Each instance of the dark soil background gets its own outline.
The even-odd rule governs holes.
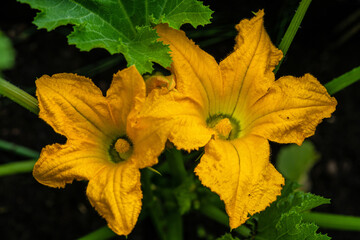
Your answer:
[[[89,204],[86,198],[85,191],[86,184],[77,182],[68,186],[64,189],[51,189],[36,182],[30,173],[0,177],[0,239],[76,239],[106,224]],[[76,48],[67,44],[66,35],[71,31],[71,27],[62,27],[50,32],[39,30],[31,23],[36,11],[25,5],[12,0],[1,1],[0,12],[0,29],[11,39],[16,50],[16,64],[14,68],[3,73],[5,78],[21,88],[33,94],[35,90],[34,80],[44,74],[50,75],[61,72],[74,72],[91,77],[103,90],[108,87],[115,72],[127,65],[120,56],[111,56],[104,50],[98,49],[87,52],[81,52]],[[359,65],[360,61],[360,0],[318,0],[312,2],[309,9],[277,76],[289,75],[300,76],[306,73],[310,73],[317,77],[323,84]],[[334,95],[339,103],[333,117],[320,124],[315,135],[310,138],[322,156],[311,172],[311,192],[331,199],[333,204],[320,207],[316,210],[324,212],[360,216],[360,113],[358,105],[360,98],[360,85],[357,83]],[[214,11],[212,24],[199,30],[222,27],[235,35],[234,26],[243,18],[248,18],[252,16],[251,10],[265,9],[265,26],[274,42],[277,46],[297,6],[299,1],[292,0],[214,1],[209,0],[204,2]],[[56,135],[51,128],[33,114],[7,99],[0,97],[0,139],[16,143],[39,151],[47,144],[65,141],[62,137]],[[185,239],[197,239],[197,226],[201,225],[214,236],[219,236],[229,229],[198,215],[191,215],[184,218]],[[209,45],[209,39],[203,38],[193,39],[220,61],[230,53],[234,45],[233,36],[224,36],[222,41]],[[129,239],[157,239],[151,222],[138,223]],[[360,233],[320,229],[322,233],[327,233],[335,239],[360,239]],[[11,153],[0,151],[0,164],[25,159]],[[273,150],[272,159],[274,159],[280,145],[272,144]],[[109,61],[116,62],[98,70],[97,66]],[[189,33],[193,30],[190,26],[183,26]]]

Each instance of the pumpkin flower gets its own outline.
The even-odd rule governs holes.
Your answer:
[[[74,74],[63,73],[50,76],[44,75],[36,81],[40,112],[39,116],[49,124],[58,133],[65,136],[67,140],[65,144],[55,144],[46,146],[42,151],[39,159],[34,166],[33,174],[37,181],[51,187],[63,187],[74,180],[89,180],[86,193],[91,204],[107,221],[110,228],[119,235],[128,235],[134,227],[141,210],[142,193],[140,186],[140,168],[151,166],[157,162],[157,158],[164,147],[152,142],[152,148],[146,150],[141,147],[141,140],[134,136],[129,123],[133,111],[141,105],[145,98],[146,93],[144,80],[134,66],[115,73],[111,86],[104,97],[100,89],[95,86],[90,79]],[[141,163],[137,160],[141,158]]]
[[[208,187],[224,201],[231,229],[235,228],[244,223],[251,215],[263,210],[280,195],[284,179],[269,161],[270,152],[268,140],[280,143],[294,143],[301,145],[304,139],[314,134],[316,126],[325,118],[330,117],[337,103],[335,99],[329,96],[325,88],[311,74],[306,74],[302,77],[284,76],[275,81],[273,70],[282,57],[282,52],[273,45],[263,26],[264,11],[260,10],[251,20],[244,19],[235,27],[238,31],[234,51],[218,64],[213,57],[202,50],[186,37],[184,32],[172,29],[165,24],[157,26],[157,31],[162,41],[170,47],[173,61],[170,70],[176,83],[176,91],[170,91],[166,88],[152,90],[138,115],[139,121],[133,123],[138,131],[149,136],[155,136],[163,141],[170,140],[177,148],[189,151],[205,146],[205,152],[195,170],[202,184]]]

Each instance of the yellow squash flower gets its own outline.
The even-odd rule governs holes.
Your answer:
[[[263,25],[263,13],[262,9],[250,20],[242,20],[236,27],[238,31],[234,52],[218,64],[213,57],[203,51],[185,36],[184,32],[172,29],[165,25],[158,25],[157,30],[162,41],[170,46],[173,62],[170,70],[176,82],[176,91],[170,91],[166,88],[152,90],[138,115],[139,120],[134,125],[138,133],[153,136],[165,142],[167,138],[178,148],[189,151],[205,145],[205,152],[195,170],[202,183],[218,194],[225,204],[231,228],[235,228],[242,224],[253,214],[263,210],[280,194],[284,180],[269,161],[270,152],[269,141],[301,144],[305,138],[314,134],[316,126],[325,118],[330,117],[337,103],[335,99],[329,96],[325,88],[310,74],[300,77],[285,76],[275,81],[273,70],[282,57],[282,52],[274,47]]]
[[[41,77],[36,82],[40,111],[39,116],[55,129],[57,133],[66,136],[67,140],[65,144],[55,144],[47,146],[42,150],[40,157],[34,167],[33,174],[37,181],[51,187],[63,187],[74,180],[89,180],[86,193],[91,204],[107,221],[110,228],[119,235],[128,235],[134,227],[141,209],[142,192],[140,186],[140,168],[151,166],[157,162],[157,158],[164,146],[151,142],[151,148],[145,149],[140,145],[147,139],[141,139],[134,135],[132,128],[128,125],[131,120],[131,116],[144,101],[146,93],[144,80],[134,66],[116,73],[105,98],[100,89],[95,86],[90,79],[73,74],[64,73]]]

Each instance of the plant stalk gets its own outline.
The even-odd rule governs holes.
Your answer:
[[[8,142],[0,139],[0,149],[15,153],[16,154],[21,155],[25,157],[34,158],[34,159],[39,157],[40,154],[37,152],[28,148],[18,145],[14,143]]]
[[[169,165],[170,170],[172,175],[174,179],[175,185],[180,185],[185,179],[187,175],[187,173],[184,164],[183,156],[181,152],[181,151],[178,150],[174,148],[167,150],[165,152],[166,159]]]
[[[37,160],[24,160],[26,161],[21,161],[9,163],[4,164],[0,165],[0,176],[4,176],[11,175],[19,173],[22,173],[31,172]]]
[[[350,71],[336,78],[325,84],[325,86],[327,90],[330,95],[334,94],[345,88],[359,80],[360,80],[360,66],[358,66]]]
[[[311,2],[311,0],[302,0],[299,5],[295,14],[290,23],[288,28],[285,33],[278,47],[283,53],[283,57],[282,59],[276,67],[274,71],[275,75],[279,69],[282,62],[285,57],[290,46],[297,32]]]
[[[144,198],[143,203],[144,201],[144,207],[146,207],[148,211],[153,224],[160,240],[166,240],[165,234],[163,228],[163,223],[161,220],[161,215],[156,205],[157,202],[154,200],[154,196],[151,189],[151,183],[150,181],[151,173],[149,169],[144,169],[142,172],[142,184],[143,188]]]
[[[302,216],[304,221],[309,222],[313,222],[319,226],[320,227],[332,229],[342,230],[349,231],[360,231],[360,217],[333,214],[323,213],[309,212],[307,213],[303,213]]]
[[[183,238],[183,227],[181,214],[179,213],[180,212],[175,210],[167,216],[168,221],[167,228],[167,238],[165,239],[178,240],[182,240]]]
[[[173,149],[166,150],[165,154],[167,162],[168,162],[171,174],[174,180],[175,187],[182,184],[186,178],[187,174],[184,164],[184,160],[181,152],[175,148],[171,148]],[[167,227],[167,239],[182,240],[183,238],[183,228],[182,217],[178,209],[174,208],[168,216]]]
[[[229,225],[229,219],[225,212],[217,207],[209,204],[201,204],[200,211],[201,213],[219,223],[225,225]],[[245,226],[243,225],[242,225],[235,229],[234,230],[242,236],[246,238],[250,237],[251,235],[251,230]]]
[[[38,103],[37,99],[32,96],[26,92],[7,81],[3,80],[5,79],[0,78],[0,95],[3,95],[8,98],[22,106],[30,111],[35,114],[39,113]]]
[[[105,240],[115,236],[117,235],[110,229],[106,226],[104,226],[88,234],[87,235],[77,239],[80,240],[96,240],[101,239]]]

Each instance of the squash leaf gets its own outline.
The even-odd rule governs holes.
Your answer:
[[[10,39],[6,37],[6,35],[0,31],[0,71],[2,70],[9,69],[14,65],[15,59],[15,53],[11,43]]]
[[[265,239],[284,240],[300,240],[304,239],[319,240],[328,240],[332,238],[317,232],[318,226],[313,223],[307,223],[302,220],[301,214],[323,204],[328,204],[331,200],[313,194],[295,190],[300,186],[296,182],[287,181],[282,191],[281,196],[264,211],[256,215],[257,221],[257,231],[255,239],[261,240]]]
[[[171,58],[169,54],[169,47],[156,40],[158,36],[153,26],[160,23],[167,23],[171,27],[178,29],[185,23],[189,23],[194,27],[210,23],[212,11],[200,1],[194,0],[54,0],[50,1],[44,0],[17,0],[20,2],[29,4],[32,8],[40,10],[35,18],[33,23],[39,28],[44,28],[50,31],[60,26],[71,24],[73,27],[73,32],[68,35],[68,43],[76,45],[81,51],[89,51],[94,48],[104,48],[112,54],[122,53],[127,61],[128,66],[135,65],[141,74],[153,71],[152,62],[155,62],[164,67],[169,67],[171,63]]]

